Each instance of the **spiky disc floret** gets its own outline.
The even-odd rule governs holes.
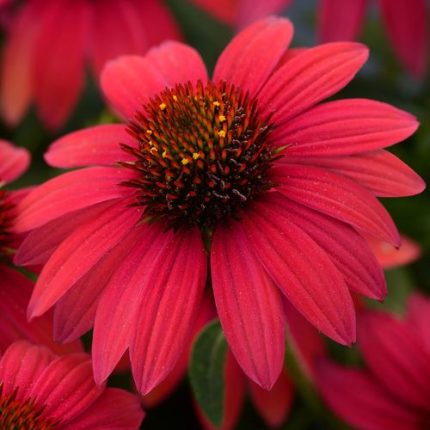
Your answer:
[[[9,430],[54,430],[56,426],[55,422],[44,416],[43,408],[39,407],[30,400],[17,399],[17,393],[16,391],[4,396],[1,384],[0,385],[0,429]]]
[[[137,113],[128,130],[138,141],[138,147],[122,146],[136,157],[135,161],[123,164],[138,171],[138,178],[126,184],[137,188],[137,204],[145,206],[145,215],[150,219],[165,218],[173,228],[183,225],[211,228],[221,219],[230,216],[237,216],[238,210],[260,193],[269,189],[272,185],[265,174],[274,159],[275,154],[267,139],[270,128],[268,119],[259,117],[256,101],[239,89],[224,82],[217,84],[210,82],[204,85],[200,81],[196,84],[179,84],[170,89],[166,89],[147,103],[142,111]]]
[[[9,257],[12,251],[10,247],[10,241],[11,239],[9,231],[13,216],[13,206],[7,197],[7,191],[0,188],[0,260],[4,259]]]

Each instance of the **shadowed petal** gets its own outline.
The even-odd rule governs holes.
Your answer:
[[[30,163],[30,153],[26,149],[15,146],[4,140],[0,140],[0,184],[3,182],[10,182],[16,179],[21,176],[28,167]]]

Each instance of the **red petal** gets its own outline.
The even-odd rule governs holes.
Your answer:
[[[152,264],[148,266],[146,275],[142,280],[142,298],[140,306],[141,312],[136,323],[133,340],[130,347],[130,352],[133,374],[138,390],[143,394],[148,393],[170,373],[178,360],[185,346],[198,312],[202,297],[206,280],[206,257],[199,229],[187,230],[174,232],[166,240],[163,247],[156,250],[151,248]]]
[[[344,279],[329,257],[306,233],[291,222],[280,211],[274,212],[259,204],[251,210],[244,213],[242,221],[235,228],[243,228],[253,249],[258,255],[261,262],[274,282],[293,305],[314,325],[326,335],[343,344],[349,344],[355,341],[355,318],[353,304]]]
[[[425,0],[380,0],[383,18],[393,47],[399,58],[405,65],[411,73],[418,77],[422,77],[426,69],[428,57],[428,20],[427,18],[428,14]]]
[[[365,239],[358,234],[354,229],[345,224],[330,217],[295,203],[276,193],[271,193],[270,202],[264,202],[274,211],[282,209],[285,216],[303,230],[326,252],[338,269],[342,273],[349,288],[358,293],[368,297],[381,300],[386,296],[387,290],[382,269],[373,254]]]
[[[330,156],[347,155],[365,152],[389,146],[400,142],[414,133],[419,125],[415,117],[401,110],[395,108],[387,104],[365,99],[345,99],[318,105],[305,113],[289,121],[275,132],[273,138],[278,146],[287,146],[286,152],[292,156]]]
[[[81,0],[71,2],[67,1],[52,2],[52,6],[40,24],[40,31],[34,44],[33,75],[34,95],[40,117],[51,130],[61,127],[71,113],[77,101],[84,82],[84,62],[85,46],[87,34],[88,4]]]
[[[424,347],[430,352],[430,301],[428,297],[421,294],[415,291],[410,298],[408,303],[407,322],[409,323],[420,339]]]
[[[366,0],[321,0],[321,4],[319,14],[319,39],[323,42],[327,42],[353,40],[357,39],[362,26],[366,10]]]
[[[126,126],[118,124],[109,124],[90,127],[70,133],[54,142],[45,154],[45,160],[49,165],[60,168],[70,168],[94,165],[114,165],[120,161],[129,161],[130,155],[120,148],[120,144],[126,144],[133,147],[138,143],[126,131]]]
[[[74,231],[57,249],[44,267],[37,281],[32,298],[29,305],[28,312],[31,317],[41,315],[69,290],[80,279],[93,268],[95,264],[121,241],[138,221],[141,216],[140,210],[127,207],[121,202],[110,207],[103,214]]]
[[[236,1],[237,5],[237,20],[236,24],[239,28],[243,28],[260,19],[271,15],[278,14],[291,3],[291,0],[267,0],[263,1],[247,0]]]
[[[234,25],[236,21],[237,15],[237,0],[218,0],[214,2],[213,0],[192,0],[193,3],[204,9],[218,19],[230,25]]]
[[[267,391],[261,388],[252,382],[250,382],[250,392],[253,403],[261,416],[262,416],[269,427],[276,428],[280,427],[282,423],[286,420],[292,406],[294,391],[294,386],[284,370],[281,374],[278,380],[270,391]]]
[[[218,313],[224,332],[230,347],[238,362],[249,378],[266,389],[270,389],[278,378],[283,367],[285,344],[285,323],[281,299],[279,292],[258,261],[242,231],[234,225],[218,227],[215,232],[211,250],[211,269],[213,289]]]
[[[355,75],[367,59],[369,51],[363,45],[355,43],[340,42],[323,45],[309,49],[291,59],[274,73],[264,87],[259,97],[259,105],[263,115],[271,116],[271,121],[278,123],[283,123],[324,99],[334,94],[346,85]]]
[[[351,369],[347,369],[328,361],[320,364],[319,375],[319,387],[325,400],[338,416],[357,429],[376,430],[386,429],[395,430],[418,430],[422,429],[421,417],[413,410],[396,401],[382,389],[378,382],[362,371]]]
[[[239,87],[245,92],[249,91],[253,95],[257,94],[272,73],[290,43],[293,33],[293,27],[288,19],[271,17],[259,21],[245,29],[236,36],[225,49],[219,58],[214,73],[214,81],[225,81]]]
[[[348,224],[377,238],[391,243],[396,246],[400,245],[400,238],[394,223],[386,210],[372,194],[352,180],[324,169],[311,166],[290,165],[282,169],[273,168],[274,180],[282,185],[276,189],[289,198],[303,205],[321,212]]]
[[[94,167],[65,173],[50,180],[38,187],[20,202],[17,208],[18,214],[13,227],[14,232],[24,232],[41,226],[68,213],[106,201],[126,196],[128,190],[119,184],[130,178],[130,171],[123,168]]]
[[[358,330],[360,347],[369,368],[381,385],[397,399],[413,407],[420,406],[428,411],[428,399],[430,395],[430,387],[427,382],[430,378],[430,356],[408,325],[388,314],[374,311],[360,314]]]
[[[21,176],[28,167],[30,163],[30,153],[26,149],[15,146],[4,140],[0,140],[0,184],[3,182],[10,182],[16,179]]]
[[[278,161],[287,164],[289,163],[311,165],[329,169],[336,173],[346,176],[354,180],[377,196],[384,197],[397,197],[414,195],[422,192],[425,188],[425,182],[414,171],[394,155],[384,150],[377,150],[377,151],[348,156],[332,157],[285,157]]]

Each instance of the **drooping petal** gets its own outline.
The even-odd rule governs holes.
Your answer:
[[[214,73],[214,82],[225,81],[239,87],[245,92],[249,91],[252,95],[256,95],[270,76],[290,43],[293,33],[293,29],[289,19],[270,17],[259,21],[245,29],[236,36],[225,49],[219,58]]]
[[[406,407],[389,396],[378,383],[365,372],[353,369],[347,369],[328,361],[319,364],[318,385],[324,399],[332,410],[340,417],[355,428],[370,430],[388,429],[393,430],[419,430],[423,428],[419,417],[413,409]]]
[[[237,2],[237,10],[236,27],[243,28],[249,25],[253,22],[259,19],[272,15],[278,14],[291,3],[291,0],[270,0],[260,1],[256,2],[255,0],[242,0]]]
[[[378,200],[369,192],[355,182],[343,176],[333,173],[328,170],[310,166],[290,165],[286,168],[281,169],[277,168],[272,169],[275,181],[281,185],[276,189],[291,199],[303,205],[314,209],[348,224],[374,237],[391,243],[396,246],[400,245],[400,238],[396,228],[389,214]]]
[[[199,53],[194,49],[182,43],[170,41],[152,49],[148,52],[146,57],[151,63],[165,79],[168,85],[172,86],[178,83],[190,81],[194,83],[200,80],[205,83],[208,78],[206,67]]]
[[[275,383],[283,367],[285,342],[284,319],[281,298],[279,292],[259,262],[242,231],[233,224],[218,227],[215,232],[211,250],[211,272],[214,295],[218,313],[223,329],[231,350],[235,356],[237,361],[249,378],[266,389],[270,389]]]
[[[430,388],[426,381],[430,379],[430,355],[424,347],[406,324],[393,316],[381,312],[371,311],[360,314],[358,329],[360,347],[366,362],[372,373],[382,386],[393,396],[411,407],[421,407],[428,410],[428,399],[430,395]]]
[[[17,208],[18,215],[13,226],[13,231],[20,233],[42,226],[53,220],[71,212],[103,202],[126,196],[130,191],[119,183],[130,179],[130,171],[124,168],[102,167],[93,167],[69,172],[56,177],[46,182],[37,188],[21,201]]]
[[[367,59],[369,50],[359,43],[336,42],[311,48],[294,57],[275,72],[264,86],[259,96],[259,106],[263,115],[271,116],[271,120],[275,123],[283,123],[324,99],[334,94],[346,85],[355,75]]]
[[[384,103],[366,99],[344,99],[321,104],[309,110],[304,114],[292,119],[274,132],[274,142],[280,146],[287,146],[287,153],[292,156],[335,156],[356,154],[386,147],[400,142],[414,133],[419,125],[416,119],[413,115]]]
[[[78,99],[84,83],[84,59],[88,20],[88,2],[81,0],[71,2],[63,1],[52,2],[52,6],[40,24],[40,30],[35,41],[34,50],[32,83],[38,112],[42,120],[50,129],[55,130],[62,126],[72,111]]]
[[[44,267],[37,281],[32,298],[29,305],[29,316],[34,317],[42,314],[48,309],[60,298],[80,279],[127,235],[141,217],[141,210],[137,208],[129,208],[121,202],[108,208],[105,212],[95,219],[82,226],[70,235],[57,249]]]
[[[294,388],[292,383],[286,372],[284,371],[270,391],[266,391],[259,386],[252,382],[250,382],[250,392],[253,404],[268,425],[273,428],[278,428],[286,420],[292,406],[294,392]]]
[[[355,341],[355,318],[352,300],[342,276],[325,251],[316,244],[305,232],[279,213],[268,209],[260,204],[256,204],[252,209],[243,214],[243,219],[234,228],[243,228],[252,249],[257,255],[270,276],[290,302],[314,325],[326,335],[343,344],[349,344]]]
[[[34,384],[34,382],[43,371],[43,370],[55,357],[49,349],[44,347],[31,345],[29,342],[22,340],[13,343],[5,352],[1,358],[0,363],[0,379],[2,386],[2,395],[6,395],[10,394],[17,389],[18,398],[25,398],[29,390]]]
[[[151,266],[147,267],[147,272],[142,281],[142,299],[140,305],[141,311],[136,323],[133,339],[130,348],[130,352],[133,374],[138,390],[144,394],[149,392],[168,375],[175,365],[183,351],[198,313],[206,280],[206,257],[199,229],[177,231],[166,237],[161,249],[151,249],[148,255],[153,257]]]
[[[26,149],[15,146],[4,140],[0,140],[0,183],[6,182],[10,182],[16,179],[21,176],[28,167],[30,163],[30,153]]]
[[[358,234],[353,228],[333,218],[297,204],[277,193],[271,193],[270,201],[264,202],[274,211],[281,208],[285,212],[285,216],[308,234],[330,257],[338,269],[342,273],[349,288],[355,292],[379,300],[383,299],[387,292],[386,286],[382,269],[373,254],[365,239]]]
[[[362,26],[366,10],[366,0],[321,0],[319,14],[319,39],[323,42],[348,41],[357,39]]]
[[[407,310],[407,321],[413,329],[417,334],[425,348],[430,352],[430,302],[429,298],[415,291],[410,298],[408,303]]]
[[[214,2],[213,0],[192,0],[193,3],[204,9],[218,19],[229,25],[234,25],[236,21],[237,13],[237,0],[219,0]]]
[[[129,55],[120,57],[107,63],[102,72],[100,81],[103,92],[115,111],[125,119],[133,119],[136,112],[142,110],[142,106],[147,102],[149,98],[162,91],[167,85],[165,78],[159,74],[155,66],[148,60],[144,57],[134,56]]]
[[[75,419],[65,425],[62,425],[59,430],[89,429],[94,430],[104,430],[108,429],[123,430],[134,430],[138,428],[145,415],[136,396],[126,391],[115,388],[107,388],[101,396]]]
[[[138,143],[127,133],[125,125],[115,124],[100,125],[87,128],[70,133],[54,142],[45,154],[45,160],[49,165],[60,168],[68,168],[83,167],[93,165],[114,165],[120,161],[127,161],[131,159],[130,155],[120,148],[120,144],[125,144],[134,147]]]
[[[57,358],[48,365],[34,382],[28,395],[36,402],[45,406],[45,412],[49,416],[60,421],[67,421],[73,419],[82,412],[100,396],[104,387],[97,387],[93,380],[92,373],[91,362],[88,355],[84,354],[72,354],[67,356]]]
[[[138,313],[141,309],[140,305],[143,292],[142,281],[147,275],[147,267],[153,264],[151,253],[148,258],[148,252],[152,249],[162,249],[166,236],[161,226],[144,224],[135,227],[131,235],[137,240],[134,246],[130,246],[129,252],[117,268],[109,283],[97,308],[94,329],[92,351],[95,381],[100,384],[110,375],[128,347],[136,329],[136,321]]]
[[[425,0],[380,0],[382,14],[392,46],[399,58],[410,72],[417,77],[422,77],[426,69],[428,57],[428,24],[427,16],[428,14]]]
[[[422,192],[425,188],[425,184],[422,178],[415,173],[412,169],[395,156],[389,152],[384,150],[378,150],[376,151],[348,156],[330,157],[312,157],[307,156],[299,157],[283,157],[279,162],[286,165],[287,168],[288,163],[311,165],[332,170],[333,172],[341,174],[354,180],[377,196],[382,197],[397,197],[414,195]]]

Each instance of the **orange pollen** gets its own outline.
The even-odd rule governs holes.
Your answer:
[[[2,395],[2,388],[0,385],[0,429],[9,430],[54,430],[56,426],[55,422],[44,416],[43,409],[37,406],[30,400],[25,400],[17,399],[16,391],[8,395]]]
[[[266,173],[278,156],[269,143],[268,136],[271,129],[268,119],[259,115],[256,101],[241,89],[223,82],[218,84],[198,82],[195,86],[190,83],[180,84],[170,89],[166,89],[147,103],[142,110],[136,113],[134,121],[128,126],[128,132],[138,141],[136,146],[121,145],[124,150],[134,155],[136,161],[124,163],[124,167],[135,169],[138,174],[136,179],[124,184],[136,188],[136,205],[145,206],[144,218],[152,220],[165,218],[174,229],[182,225],[206,227],[212,228],[219,220],[229,216],[237,217],[238,212],[260,193],[269,190],[273,185],[268,179]]]

